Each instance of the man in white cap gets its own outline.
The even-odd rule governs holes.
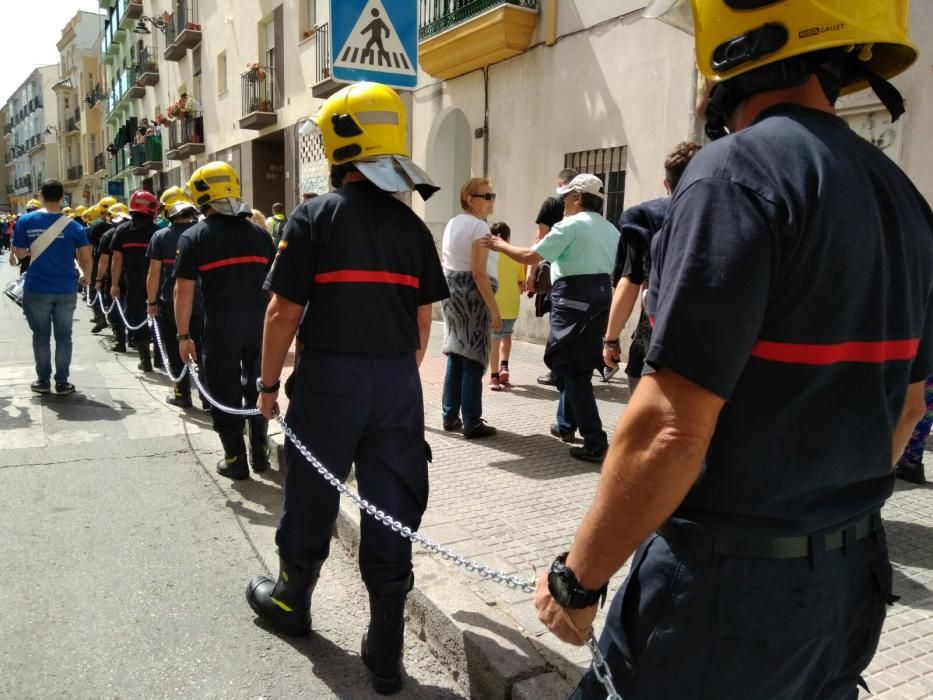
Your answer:
[[[555,192],[564,202],[565,218],[554,225],[546,236],[529,248],[519,248],[494,237],[487,237],[486,245],[524,264],[534,265],[544,260],[550,261],[552,282],[550,332],[545,352],[545,362],[557,377],[557,384],[560,394],[556,423],[551,426],[551,434],[566,442],[573,442],[578,428],[585,444],[570,449],[571,457],[600,464],[608,447],[607,435],[603,429],[591,384],[592,370],[604,368],[601,356],[602,337],[599,327],[606,322],[612,295],[610,275],[620,234],[616,228],[602,216],[605,193],[601,180],[593,174],[579,174]]]

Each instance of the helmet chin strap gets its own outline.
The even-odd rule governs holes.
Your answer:
[[[705,115],[706,119],[705,133],[712,141],[730,134],[726,125],[729,118],[742,102],[754,95],[764,92],[801,86],[815,74],[818,78],[823,89],[831,103],[836,103],[840,88],[856,79],[862,79],[866,81],[892,116],[892,121],[897,121],[905,112],[904,99],[898,90],[887,80],[873,71],[853,53],[847,53],[841,58],[844,77],[840,78],[824,67],[828,59],[824,53],[795,57],[766,66],[715,85],[711,92]]]

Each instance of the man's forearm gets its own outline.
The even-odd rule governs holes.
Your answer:
[[[497,245],[497,250],[520,263],[528,265],[536,265],[544,259],[530,248],[519,248],[508,243],[502,242]]]
[[[147,302],[158,301],[158,292],[161,273],[161,262],[154,260],[150,260],[150,265],[148,270],[146,282],[147,294]]]
[[[640,287],[624,276],[619,282],[614,292],[610,310],[605,338],[613,340],[617,339],[631,315],[638,297]]]
[[[111,268],[111,286],[118,286],[122,272],[122,253],[117,252],[112,255]]]
[[[110,255],[105,253],[100,255],[97,268],[97,281],[99,282],[109,276],[110,272],[109,270],[110,266]]]
[[[647,536],[670,516],[698,478],[722,402],[715,397],[696,403],[678,402],[685,380],[664,370],[659,374],[647,375],[620,419],[602,469],[596,495],[576,534],[566,563],[585,589],[596,590],[609,580]]]
[[[78,249],[76,252],[77,261],[84,279],[90,283],[93,272],[93,260],[90,248],[89,246]]]
[[[926,412],[925,393],[925,382],[918,382],[908,386],[903,409],[901,415],[893,433],[893,454],[892,465],[900,458],[910,439],[917,424]]]
[[[420,344],[416,356],[417,365],[420,367],[427,350],[427,346],[430,335],[432,320],[432,304],[419,306],[417,314],[417,319],[419,331],[419,340]]]
[[[190,331],[190,323],[194,293],[194,282],[191,280],[187,280],[179,278],[176,282],[174,296],[174,310],[177,332],[180,335],[187,335]]]
[[[261,378],[264,384],[269,385],[279,381],[286,358],[297,331],[301,316],[302,307],[297,307],[298,311],[297,316],[278,296],[274,296],[272,301],[267,308],[264,322],[262,356],[261,363]]]

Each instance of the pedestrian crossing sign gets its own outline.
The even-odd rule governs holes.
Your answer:
[[[417,82],[417,0],[331,0],[332,44],[332,76],[334,80],[350,82],[366,80],[406,89],[412,89]]]

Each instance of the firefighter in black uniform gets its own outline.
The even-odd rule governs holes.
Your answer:
[[[361,83],[343,89],[327,100],[315,120],[322,133],[335,191],[301,204],[290,217],[266,286],[273,294],[266,317],[259,407],[267,417],[272,417],[283,363],[297,329],[304,345],[286,420],[302,441],[342,481],[354,463],[361,495],[415,530],[427,505],[428,479],[422,392],[418,371],[430,330],[432,304],[449,295],[431,233],[411,209],[389,193],[418,190],[425,198],[438,189],[407,157],[405,108],[399,96],[385,85]],[[275,537],[281,559],[278,581],[259,576],[248,583],[247,598],[254,611],[276,631],[300,636],[310,631],[310,599],[328,550],[340,497],[288,441],[284,513]],[[413,583],[410,542],[365,515],[361,524],[360,569],[370,597],[370,624],[361,649],[377,692],[392,693],[400,687],[404,602]]]
[[[96,205],[90,208],[86,215],[89,221],[88,232],[88,238],[93,250],[92,286],[96,288],[96,284],[98,277],[98,266],[101,254],[100,245],[103,235],[114,226],[110,222],[108,208],[118,203],[116,199],[108,196],[104,198]],[[101,299],[93,306],[93,322],[92,333],[98,333],[107,326],[107,321],[101,306],[104,292],[109,293],[109,287],[101,292]]]
[[[175,257],[180,236],[198,222],[197,210],[192,199],[178,186],[165,190],[160,199],[165,217],[170,223],[169,227],[156,231],[151,240],[147,252],[149,267],[147,279],[148,314],[158,321],[162,340],[168,357],[170,373],[177,377],[183,367],[175,337],[177,333],[173,305]],[[199,286],[196,281],[191,317],[189,323],[189,333],[195,343],[196,351],[201,347],[202,309]],[[173,385],[173,393],[165,400],[171,405],[183,408],[191,407],[190,376],[186,373],[182,380]]]
[[[125,204],[117,203],[107,209],[107,215],[110,219],[111,227],[103,232],[98,246],[99,256],[95,288],[101,292],[105,308],[111,308],[112,298],[110,294],[111,288],[111,249],[117,230],[121,226],[128,225],[130,221],[129,212]],[[114,342],[110,349],[114,352],[123,353],[127,352],[126,339],[126,330],[118,311],[114,306],[110,312],[105,318],[109,323],[113,331]]]
[[[179,241],[175,265],[175,316],[180,357],[184,363],[197,357],[191,322],[195,301],[195,282],[200,278],[204,309],[202,366],[207,389],[215,399],[226,406],[253,407],[256,401],[264,315],[268,299],[263,283],[274,255],[274,247],[268,232],[247,220],[252,211],[240,198],[240,185],[236,171],[226,163],[212,162],[197,170],[188,181],[188,192],[206,218],[184,232]],[[213,425],[222,442],[225,456],[218,464],[217,471],[223,476],[236,480],[249,478],[244,432],[244,419],[212,408]],[[248,420],[251,464],[255,473],[268,469],[268,421],[261,415]]]
[[[690,2],[681,7],[696,35],[696,64],[712,86],[705,121],[712,141],[691,160],[672,199],[666,221],[653,242],[647,311],[654,324],[641,382],[616,429],[591,509],[578,529],[569,552],[558,557],[537,590],[539,617],[562,639],[582,645],[609,579],[637,548],[627,581],[614,597],[599,645],[624,698],[853,698],[877,646],[892,591],[892,575],[880,510],[894,488],[893,466],[924,408],[924,381],[933,368],[933,211],[896,164],[834,114],[838,95],[871,86],[896,120],[903,111],[903,100],[887,79],[905,70],[918,56],[908,34],[908,0],[824,2]],[[591,669],[571,698],[605,698],[607,692]],[[671,9],[672,0],[662,0],[648,11]]]
[[[135,325],[147,318],[147,294],[146,279],[149,265],[146,255],[150,241],[157,228],[155,222],[160,206],[158,198],[148,190],[138,190],[130,196],[129,209],[131,220],[116,230],[111,247],[111,296],[121,302],[125,292],[125,315],[130,324]],[[138,368],[144,372],[153,372],[153,366],[150,345],[151,331],[147,324],[132,332],[139,358]]]

